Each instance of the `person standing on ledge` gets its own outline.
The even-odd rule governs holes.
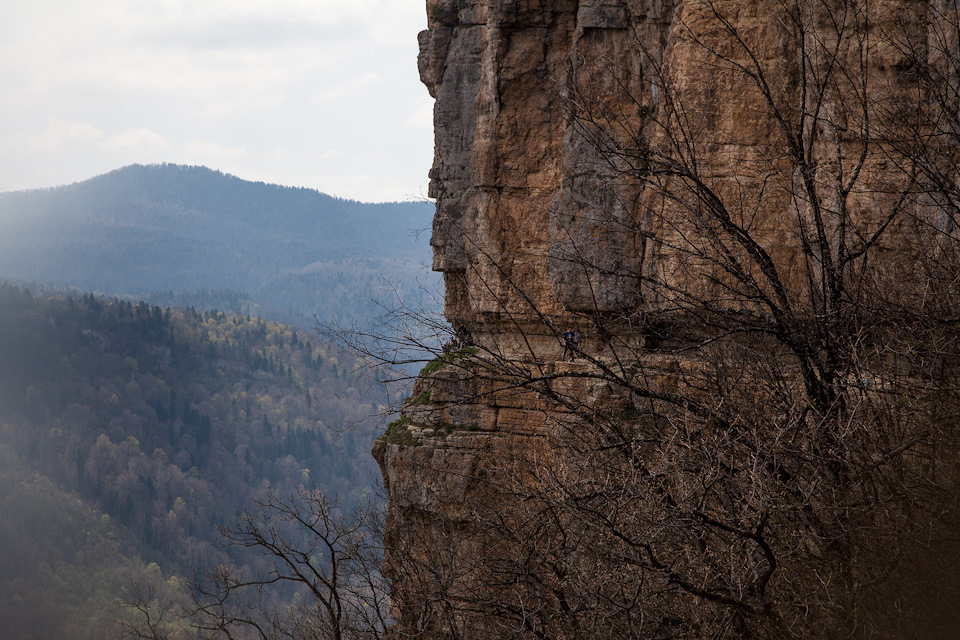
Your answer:
[[[568,327],[563,334],[563,352],[561,360],[566,362],[568,355],[572,356],[574,333],[572,327]]]
[[[563,334],[564,348],[561,360],[566,361],[569,354],[570,362],[575,361],[576,357],[576,353],[579,348],[581,337],[580,333],[573,328],[568,326],[567,330]]]

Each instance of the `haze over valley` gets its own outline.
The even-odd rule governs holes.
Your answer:
[[[128,596],[133,584],[153,585],[176,599],[184,597],[186,582],[196,573],[225,561],[256,571],[258,558],[218,546],[217,525],[229,525],[270,488],[282,495],[313,485],[348,505],[373,495],[377,470],[369,446],[391,399],[362,362],[316,335],[315,322],[363,323],[400,299],[435,310],[436,276],[427,269],[430,203],[365,204],[310,191],[249,182],[203,167],[134,165],[66,187],[0,194],[0,519],[0,624],[5,638],[103,638],[116,636],[117,599]]]

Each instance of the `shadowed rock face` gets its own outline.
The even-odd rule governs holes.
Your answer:
[[[427,0],[428,29],[420,34],[420,75],[435,100],[435,155],[429,194],[437,200],[432,239],[435,269],[445,275],[447,320],[467,328],[482,350],[547,375],[576,372],[584,363],[560,363],[560,334],[573,322],[585,333],[584,352],[606,358],[614,348],[603,332],[616,331],[620,348],[641,352],[645,341],[640,315],[669,306],[661,291],[700,295],[712,285],[709,267],[689,257],[699,230],[685,225],[688,215],[663,185],[652,189],[641,180],[651,154],[666,153],[679,141],[662,125],[682,116],[697,167],[774,262],[786,286],[799,291],[808,285],[800,275],[811,250],[798,230],[804,219],[796,198],[798,176],[780,156],[787,135],[766,116],[768,106],[749,76],[717,63],[717,55],[742,64],[746,54],[718,24],[718,14],[731,22],[761,66],[778,82],[776,97],[788,104],[798,96],[797,42],[785,38],[774,15],[776,2],[726,0],[679,3],[664,0]],[[426,565],[443,545],[451,563],[484,551],[482,542],[472,539],[471,521],[492,467],[506,460],[521,460],[536,450],[540,437],[563,421],[541,396],[498,390],[497,383],[464,367],[447,367],[418,380],[413,397],[424,399],[405,410],[404,437],[377,441],[374,448],[391,499],[387,542]],[[479,620],[434,610],[419,599],[427,590],[443,601],[447,586],[404,573],[398,562],[390,560],[400,632],[424,631],[428,637],[485,637],[489,632]],[[866,155],[862,163],[864,192],[850,195],[851,220],[878,216],[904,176],[891,171],[881,156]],[[874,93],[910,101],[898,78],[898,53],[878,48],[866,67]],[[894,2],[880,3],[873,29],[911,31],[920,20]],[[587,406],[616,407],[617,391],[574,385],[565,392]],[[837,128],[835,148],[811,149],[826,158],[837,148],[857,145]],[[845,97],[840,89],[824,103],[836,123]],[[654,371],[660,364],[652,354],[645,363]],[[670,104],[661,87],[670,82]]]

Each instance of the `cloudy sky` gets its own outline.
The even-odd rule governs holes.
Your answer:
[[[0,7],[0,191],[54,186],[82,180],[132,163],[168,162],[209,166],[246,179],[313,188],[338,196],[367,201],[399,200],[425,197],[432,154],[431,99],[419,81],[416,67],[417,33],[426,26],[424,0],[15,0]]]

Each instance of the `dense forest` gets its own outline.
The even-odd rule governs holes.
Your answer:
[[[146,572],[168,581],[217,564],[226,552],[216,545],[216,523],[231,522],[268,486],[285,493],[303,482],[350,499],[367,492],[376,468],[369,454],[372,428],[349,428],[386,405],[383,388],[357,374],[362,364],[306,332],[273,321],[212,311],[181,310],[82,295],[39,296],[7,284],[0,284],[0,514],[0,626],[8,638],[104,638],[119,587]]]
[[[285,187],[246,181],[208,168],[168,164],[147,166],[133,165],[69,186],[0,194],[0,276],[13,281],[68,287],[115,296],[129,296],[162,305],[193,306],[201,311],[213,308],[277,319],[309,329],[317,315],[323,322],[335,317],[346,322],[378,314],[377,301],[399,294],[410,305],[437,306],[429,292],[439,287],[439,278],[429,270],[429,235],[434,205],[424,202],[370,204],[335,198],[310,189]]]

